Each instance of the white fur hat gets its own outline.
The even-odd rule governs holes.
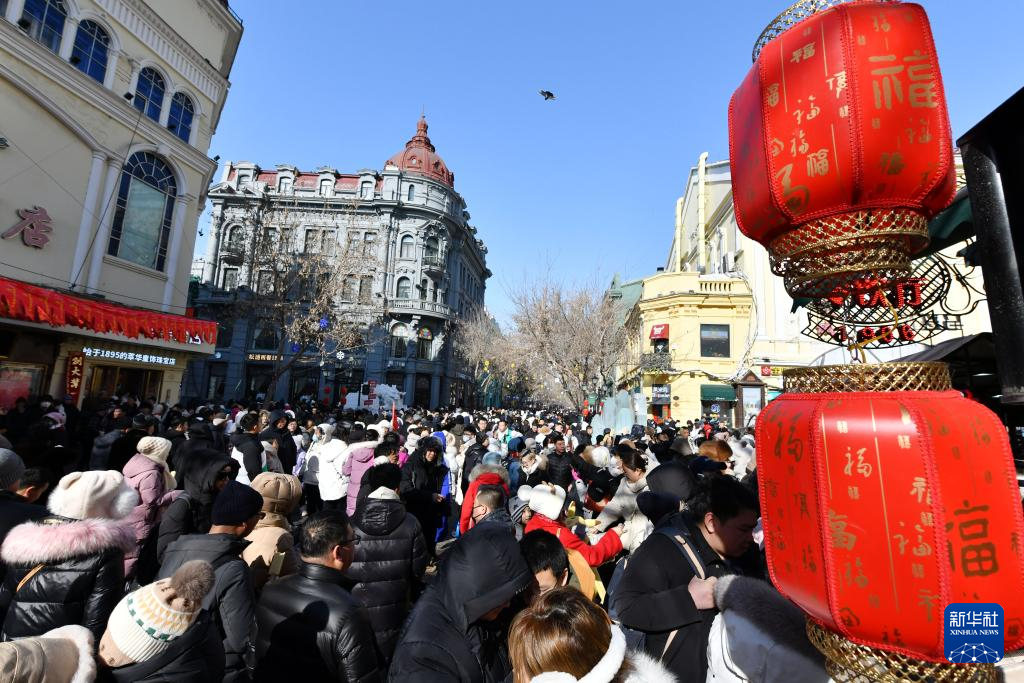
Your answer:
[[[390,421],[386,420],[382,420],[372,427],[377,429],[379,433],[379,436],[383,437],[384,434],[391,430],[392,425]]]
[[[591,452],[591,460],[594,466],[599,468],[603,468],[607,467],[610,461],[610,452],[608,448],[603,446],[596,446]]]
[[[49,498],[48,507],[53,514],[71,519],[82,520],[92,518],[121,519],[127,516],[138,503],[138,494],[125,483],[123,474],[112,470],[98,471],[74,472],[64,476],[59,482]]]
[[[559,487],[548,484],[539,484],[533,487],[527,486],[520,487],[518,494],[519,498],[527,502],[531,510],[552,520],[558,520],[561,515],[564,505],[567,492]]]

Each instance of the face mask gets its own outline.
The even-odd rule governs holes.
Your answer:
[[[528,475],[532,475],[537,469],[539,463],[535,462],[531,465],[527,466],[526,465],[522,466],[522,470]]]
[[[624,474],[621,464],[619,460],[614,460],[609,464],[608,469],[612,476],[620,476]]]
[[[50,407],[51,403],[47,401],[44,401],[40,403],[40,408],[45,409]]]
[[[316,434],[314,434],[312,438],[313,443],[314,442],[317,442],[321,440],[321,439],[320,435]]]

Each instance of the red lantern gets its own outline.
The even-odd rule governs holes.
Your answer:
[[[1020,496],[1005,428],[990,410],[950,390],[947,366],[937,363],[893,363],[802,369],[785,373],[786,392],[766,406],[757,420],[758,470],[767,556],[772,582],[824,629],[860,645],[931,662],[946,663],[943,655],[944,607],[953,602],[998,602],[1005,609],[1005,650],[1010,651],[1024,646],[1024,567],[1019,546],[1024,534]],[[921,391],[891,391],[892,387],[908,385]]]
[[[949,204],[955,191],[955,172],[949,123],[936,53],[925,11],[918,5],[898,2],[860,1],[837,5],[802,19],[784,13],[762,36],[752,69],[731,99],[729,115],[731,169],[737,222],[743,233],[768,247],[774,273],[784,276],[787,289],[792,295],[827,296],[835,286],[867,272],[893,277],[908,272],[910,257],[927,245],[927,220]]]

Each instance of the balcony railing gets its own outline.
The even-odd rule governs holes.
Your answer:
[[[451,308],[445,304],[426,301],[415,299],[394,299],[389,304],[389,308],[398,312],[422,312],[439,317],[448,318],[452,317],[453,313]]]
[[[640,366],[640,370],[645,373],[667,373],[673,371],[670,354],[666,353],[646,353],[641,356]]]
[[[438,254],[436,255],[432,254],[423,256],[423,266],[424,270],[428,271],[443,272],[445,268],[445,256]]]
[[[244,245],[236,242],[237,243],[227,243],[222,249],[222,258],[225,263],[232,265],[240,265],[244,260],[245,255],[244,250]]]

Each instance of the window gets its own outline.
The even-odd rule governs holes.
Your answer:
[[[358,296],[358,288],[359,284],[357,278],[354,276],[347,276],[343,283],[341,294],[342,301],[355,301]]]
[[[424,256],[425,260],[437,260],[439,256],[439,247],[438,240],[432,237],[427,239],[425,243]]]
[[[139,74],[136,92],[134,100],[134,106],[153,120],[159,121],[160,117],[165,89],[165,80],[154,68],[146,67]],[[250,181],[248,176],[239,175],[239,183]]]
[[[367,304],[371,303],[373,294],[373,277],[368,275],[360,277],[359,303]]]
[[[414,238],[410,235],[406,235],[401,238],[400,245],[400,258],[413,258]]]
[[[274,292],[274,273],[271,271],[259,271],[257,279],[257,292],[260,294],[269,294]]]
[[[359,251],[361,242],[361,235],[357,232],[349,232],[347,235],[347,242],[346,253],[351,256],[359,255]]]
[[[407,356],[408,350],[408,329],[405,325],[399,324],[392,329],[391,336],[391,341],[392,357],[397,358],[403,358]]]
[[[407,193],[407,201],[412,202],[415,200],[415,185],[409,185]]]
[[[92,21],[86,20],[80,23],[76,34],[70,62],[83,72],[98,82],[102,84],[105,79],[110,38],[106,31],[98,24]]]
[[[193,102],[185,93],[177,92],[173,97],[171,102],[167,126],[170,131],[187,143],[190,141],[191,130],[194,117],[195,110]]]
[[[411,281],[405,277],[398,278],[396,289],[396,298],[401,299],[409,299],[412,297],[411,286]]]
[[[420,299],[424,301],[427,299],[428,287],[428,281],[424,278],[421,282],[419,290]]]
[[[228,248],[233,251],[241,251],[243,247],[243,227],[235,225],[228,230]]]
[[[23,11],[21,22],[27,23],[26,31],[29,36],[55,53],[59,52],[65,22],[68,12],[65,2],[61,0],[26,0]]]
[[[218,330],[216,346],[219,348],[231,347],[233,341],[234,325],[235,325],[234,320],[218,321]]]
[[[280,247],[281,247],[281,251],[288,253],[292,252],[294,248],[294,228],[283,228]]]
[[[329,179],[324,179],[320,181],[320,194],[325,197],[330,195],[330,192],[333,185],[333,181]]]
[[[164,269],[172,217],[176,194],[176,182],[169,166],[160,158],[150,152],[137,152],[129,158],[122,171],[108,248],[108,254],[160,271]]]
[[[239,173],[237,183],[239,187],[249,184],[251,180],[251,175],[248,173]]]
[[[307,229],[305,232],[305,253],[319,253],[320,249],[320,231],[316,229]]]
[[[375,255],[375,245],[376,233],[366,233],[363,238],[362,256],[371,257]]]
[[[280,177],[278,184],[278,192],[282,194],[286,194],[291,193],[292,189],[292,179],[289,177]]]
[[[277,349],[279,345],[279,338],[275,326],[269,322],[262,322],[255,328],[253,339],[253,348],[263,350]]]
[[[268,254],[276,249],[276,246],[278,234],[276,228],[265,228],[263,235],[263,242],[261,246],[266,255]]]
[[[360,190],[360,198],[371,198],[373,191],[373,183],[370,181],[365,181],[361,183]]]
[[[730,338],[729,325],[715,324],[700,324],[700,333],[701,356],[706,357],[728,358],[730,355]]]
[[[417,359],[422,360],[432,360],[432,334],[429,328],[421,327],[417,339]]]
[[[238,284],[239,270],[238,268],[227,268],[223,270],[222,283],[222,288],[226,290],[232,290],[237,289]]]

